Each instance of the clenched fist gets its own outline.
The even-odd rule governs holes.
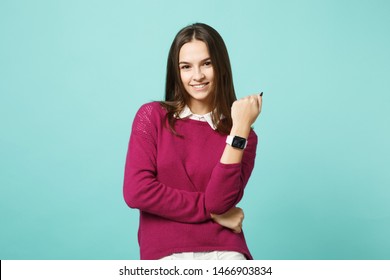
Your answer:
[[[237,100],[232,104],[231,112],[233,123],[233,127],[250,127],[255,121],[259,115],[261,111],[262,103],[262,97],[258,94],[254,95],[251,95]]]

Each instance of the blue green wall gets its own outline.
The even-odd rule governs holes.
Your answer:
[[[127,207],[122,198],[123,169],[132,119],[140,104],[163,98],[166,58],[171,41],[179,29],[192,22],[205,22],[217,29],[224,38],[230,53],[237,95],[240,97],[264,90],[262,115],[255,125],[259,138],[257,162],[241,206],[246,214],[244,229],[249,246],[256,259],[390,259],[390,128],[390,16],[390,2],[377,0],[349,1],[212,1],[208,0],[188,1],[101,1],[81,0],[53,1],[1,0],[0,8],[0,259],[138,259],[137,233],[138,212]]]

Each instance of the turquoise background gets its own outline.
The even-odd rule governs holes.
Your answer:
[[[244,229],[250,249],[256,259],[390,259],[390,133],[389,129],[390,117],[390,1],[365,1],[209,1],[102,1],[80,0],[54,1],[0,0],[0,173],[0,259],[138,259],[137,240],[138,212],[127,207],[122,198],[123,169],[132,119],[140,104],[163,98],[166,59],[171,41],[180,28],[197,21],[208,23],[219,31],[225,40],[230,54],[238,98],[264,90],[262,115],[255,125],[259,138],[257,162],[241,206],[246,214]]]

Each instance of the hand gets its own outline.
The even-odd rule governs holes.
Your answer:
[[[254,94],[256,95],[251,95],[240,99],[235,101],[232,106],[231,110],[231,114],[233,122],[233,128],[250,129],[251,125],[255,122],[261,111],[262,105],[262,97],[258,94]]]
[[[234,207],[229,210],[223,214],[219,215],[213,214],[211,214],[212,219],[217,223],[224,227],[226,227],[230,229],[235,233],[240,233],[242,230],[242,224],[244,217],[244,213],[242,209],[238,207]]]

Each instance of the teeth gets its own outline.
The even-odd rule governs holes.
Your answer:
[[[200,85],[194,85],[193,87],[198,89],[202,88],[207,84],[204,84]]]

